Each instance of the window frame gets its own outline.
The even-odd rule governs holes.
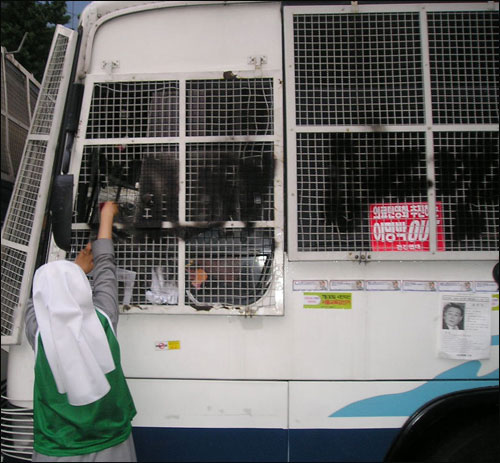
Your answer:
[[[80,169],[85,148],[94,146],[139,145],[151,145],[172,144],[178,146],[179,166],[179,222],[161,222],[162,230],[180,226],[203,226],[200,222],[186,221],[186,157],[188,145],[198,143],[217,143],[262,142],[273,143],[275,164],[273,185],[274,193],[274,220],[252,222],[253,228],[274,229],[274,255],[271,280],[265,295],[256,302],[247,306],[227,309],[215,305],[210,311],[197,311],[184,300],[187,284],[185,280],[186,258],[186,241],[177,237],[177,279],[179,299],[177,305],[152,305],[131,306],[125,310],[121,306],[121,311],[128,314],[180,314],[231,315],[283,315],[284,217],[283,185],[284,181],[283,154],[283,94],[282,74],[280,70],[235,71],[236,75],[243,80],[249,78],[271,78],[273,83],[273,135],[257,135],[187,136],[186,131],[186,82],[192,80],[201,80],[222,79],[222,72],[114,74],[111,80],[107,75],[90,75],[86,76],[79,129],[73,150],[70,169],[76,179],[80,179]],[[87,128],[94,86],[100,83],[107,84],[121,82],[148,82],[151,81],[179,81],[179,136],[159,137],[111,138],[86,138]],[[231,230],[245,227],[246,223],[237,221],[227,221],[220,225],[223,230]],[[85,223],[73,223],[72,230],[89,230],[90,226]],[[274,303],[259,307],[260,300],[267,299],[271,290]],[[79,181],[75,181],[74,196],[76,201]]]
[[[286,107],[287,170],[288,257],[294,261],[313,261],[334,260],[367,262],[371,261],[458,260],[498,260],[498,251],[437,251],[436,214],[436,198],[434,160],[434,134],[442,132],[498,132],[498,124],[432,124],[432,100],[427,12],[499,11],[498,3],[491,2],[455,4],[395,4],[359,5],[354,1],[352,5],[318,6],[285,6],[283,15],[284,19],[284,49],[287,109]],[[430,250],[414,252],[398,251],[300,251],[298,241],[299,219],[298,215],[297,166],[297,134],[314,133],[373,133],[373,127],[358,125],[298,125],[296,116],[294,33],[294,14],[339,14],[384,13],[394,13],[415,12],[419,14],[422,52],[422,64],[425,120],[423,124],[413,125],[383,125],[383,132],[419,132],[425,134],[427,173],[427,182],[432,185],[428,190],[430,237]]]

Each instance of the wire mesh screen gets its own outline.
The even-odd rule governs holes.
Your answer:
[[[188,136],[261,135],[270,135],[274,133],[273,120],[273,94],[272,79],[261,79],[215,80],[192,80],[186,82],[186,132]]]
[[[449,12],[429,13],[429,48],[430,54],[433,115],[434,123],[452,124],[471,123],[498,123],[498,12],[489,11],[487,12]]]
[[[2,130],[1,171],[5,174],[2,179],[14,183],[19,167],[31,119],[39,90],[39,85],[31,80],[27,70],[20,66],[12,55],[7,55],[2,47],[2,67],[1,90],[2,114],[1,118]]]
[[[30,81],[29,90],[30,111],[31,116],[33,116],[36,105],[36,104],[40,90],[39,86],[36,84]]]
[[[248,306],[256,303],[260,306],[274,305],[274,293],[271,289],[272,285],[274,237],[274,229],[267,229],[236,229],[200,230],[199,234],[186,242],[186,304],[193,306],[196,310],[209,310],[213,305],[226,306]]]
[[[5,71],[4,70],[4,64],[5,56],[3,52],[3,49],[1,49],[1,53],[0,74],[0,105],[2,113],[5,111],[6,107],[6,98],[5,91],[6,89],[4,80],[3,76]]]
[[[187,79],[184,86],[177,81],[96,82],[93,88],[86,132],[86,139],[103,139],[103,143],[84,146],[74,216],[75,254],[97,231],[100,203],[110,200],[118,201],[119,211],[115,232],[117,265],[136,273],[134,291],[126,305],[190,305],[201,311],[223,306],[272,306],[274,292],[270,290],[274,252],[274,228],[257,228],[255,222],[275,221],[274,186],[274,141],[260,141],[257,137],[274,135],[274,99],[272,78],[239,78],[225,75],[220,79]],[[169,137],[175,140],[149,140],[143,144],[136,142],[139,137]],[[179,279],[179,258],[186,262],[186,278]],[[228,222],[244,222],[247,226],[242,229],[229,228]],[[234,142],[234,136],[256,137],[244,142]],[[206,137],[202,144],[187,137]],[[77,223],[91,225],[84,232]],[[179,107],[182,100],[186,102],[185,112]],[[113,145],[108,141],[116,138],[122,138]],[[178,288],[178,280],[184,280],[185,284]],[[222,140],[209,137],[228,137]]]
[[[17,173],[20,165],[23,153],[24,147],[28,133],[26,129],[20,126],[12,121],[9,121],[9,150],[13,167],[15,173]]]
[[[168,137],[176,137],[179,133],[179,83],[175,81],[145,81],[141,82],[129,82],[95,83],[93,91],[92,102],[89,115],[86,138],[91,139],[103,138]]]
[[[210,143],[188,144],[186,156],[186,219],[192,221],[268,221],[274,219],[273,183],[274,177],[274,143],[256,142],[247,143]]]
[[[7,101],[9,114],[25,125],[29,125],[30,119],[28,106],[27,89],[26,83],[27,77],[9,61],[5,60],[5,65],[7,85]]]
[[[8,175],[12,176],[12,174],[10,166],[8,149],[7,144],[7,121],[5,116],[1,114],[1,164],[0,168],[2,173],[6,173]]]
[[[18,305],[19,299],[20,289],[25,268],[27,253],[1,245],[1,289],[1,334],[6,336],[12,334],[14,327],[14,321],[15,311]]]
[[[31,134],[49,135],[51,127],[57,98],[61,82],[63,77],[62,74],[65,55],[69,40],[65,35],[59,35],[56,40],[53,53],[49,62],[48,67],[45,72],[43,86],[40,94],[38,106],[32,122]]]
[[[19,176],[22,180],[17,182],[12,197],[10,207],[10,212],[6,219],[2,233],[3,238],[19,244],[27,246],[30,240],[32,231],[35,212],[41,180],[46,152],[47,142],[43,141],[29,140],[27,144],[25,155],[23,157],[20,169]]]
[[[153,227],[160,228],[163,221],[178,221],[178,202],[179,158],[177,144],[136,144],[132,145],[111,145],[87,146],[84,150],[81,166],[77,199],[77,205],[74,218],[75,222],[97,223],[98,219],[99,204],[106,201],[117,201],[120,209],[118,221],[136,227]]]
[[[356,125],[411,124],[424,123],[424,103],[419,13],[372,13],[368,14],[294,14],[294,37],[296,121],[297,125]]]
[[[358,251],[371,249],[369,214],[370,205],[380,203],[423,202],[427,200],[427,190],[425,148],[425,135],[418,133],[359,133],[343,134],[337,133],[297,134],[298,251]]]
[[[493,132],[444,132],[434,134],[436,173],[436,190],[437,198],[443,205],[444,230],[447,250],[461,251],[498,250],[498,244],[499,169],[498,158],[498,134]]]
[[[153,303],[162,304],[178,304],[178,257],[177,238],[168,235],[168,230],[156,230],[155,232],[140,235],[114,236],[115,260],[117,268],[118,290],[119,303],[128,306],[136,306],[149,305]],[[95,232],[87,229],[76,229],[72,230],[71,251],[68,256],[68,260],[74,260],[79,252],[91,239],[95,239]]]

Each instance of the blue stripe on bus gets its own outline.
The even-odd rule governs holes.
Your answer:
[[[303,462],[347,462],[382,461],[399,429],[287,429],[181,428],[134,427],[133,432],[138,462]]]
[[[435,378],[412,390],[400,393],[386,394],[365,399],[352,403],[330,414],[329,417],[343,417],[410,416],[419,408],[426,403],[435,398],[449,393],[468,389],[498,385],[498,368],[485,376],[477,376],[481,365],[479,361],[471,361],[453,368],[442,373]],[[472,378],[469,380],[452,380],[456,378]]]

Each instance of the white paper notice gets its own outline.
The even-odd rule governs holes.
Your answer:
[[[328,291],[328,280],[293,280],[293,291]]]
[[[406,280],[404,281],[403,282],[403,290],[406,291],[430,291],[434,292],[437,290],[435,281],[410,281]]]
[[[364,282],[361,280],[330,280],[329,285],[330,283],[329,289],[332,291],[360,291],[364,289]]]
[[[401,285],[399,280],[367,280],[365,283],[365,289],[368,291],[401,291]]]
[[[439,291],[444,292],[467,292],[472,291],[472,282],[468,281],[439,281],[438,284]]]
[[[492,293],[498,292],[498,286],[496,282],[484,281],[476,281],[475,284],[475,288],[476,292],[494,292]]]
[[[442,358],[475,360],[489,358],[491,339],[491,305],[490,298],[485,296],[459,295],[446,294],[441,296],[439,340],[438,355]]]

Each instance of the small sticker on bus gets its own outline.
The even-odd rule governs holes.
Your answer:
[[[180,342],[179,340],[176,340],[172,341],[156,341],[155,344],[155,350],[159,351],[172,350],[176,350],[180,349]]]
[[[318,293],[306,292],[304,295],[304,309],[352,309],[352,293]]]

